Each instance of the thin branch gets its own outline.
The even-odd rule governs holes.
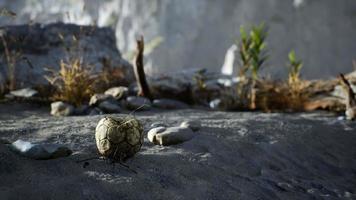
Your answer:
[[[134,69],[136,80],[139,88],[138,95],[139,96],[143,96],[148,98],[152,100],[152,96],[147,82],[144,70],[143,58],[144,56],[144,39],[142,35],[141,38],[137,40],[137,52],[134,61]]]

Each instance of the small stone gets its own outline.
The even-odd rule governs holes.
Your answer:
[[[151,108],[151,101],[148,99],[144,97],[143,97],[129,96],[131,97],[127,97],[126,101],[126,105],[128,109],[133,110],[139,109],[140,110],[147,110]]]
[[[119,86],[120,87],[115,87],[111,88],[106,91],[105,90],[105,95],[109,95],[113,96],[116,100],[119,100],[127,97],[129,91],[127,87]]]
[[[94,94],[91,98],[89,104],[91,106],[96,106],[100,104],[101,102],[108,101],[110,100],[115,101],[114,97],[110,95],[104,94]]]
[[[11,144],[12,149],[24,156],[29,158],[38,160],[53,159],[61,157],[65,157],[71,155],[72,151],[68,148],[62,145],[56,144],[33,144],[29,142],[21,140],[17,140]]]
[[[92,108],[89,113],[90,116],[99,115],[103,115],[104,113],[102,110],[96,107],[94,108]]]
[[[90,109],[91,108],[87,105],[80,105],[80,106],[75,108],[75,112],[74,110],[75,115],[87,115],[89,113]]]
[[[212,100],[209,104],[210,108],[214,109],[218,109],[222,107],[222,103],[221,99],[216,99]]]
[[[173,145],[185,142],[193,138],[194,137],[194,133],[190,128],[182,127],[167,127],[169,128],[162,127],[158,127],[151,130],[148,135],[149,140],[155,144],[164,146]]]
[[[148,130],[147,136],[148,140],[153,143],[156,144],[156,135],[166,130],[166,127],[154,127],[156,128],[152,128],[149,132]]]
[[[154,100],[152,105],[155,107],[163,109],[185,109],[189,107],[188,105],[180,101],[175,100],[171,99],[157,99],[155,100]]]
[[[201,126],[201,125],[200,121],[196,120],[190,120],[186,121],[183,121],[180,125],[180,127],[184,127],[192,129],[192,131],[195,131],[193,132],[200,130]]]
[[[345,117],[344,116],[341,116],[337,117],[337,120],[340,121],[344,121],[345,119]]]
[[[75,107],[67,103],[65,103],[61,101],[58,101],[56,102],[51,103],[51,115],[56,116],[66,116],[73,115],[75,111]]]
[[[34,97],[39,93],[35,90],[30,88],[23,88],[25,89],[14,90],[16,91],[12,91],[9,93],[15,97],[22,98],[29,98]]]
[[[356,105],[355,107],[347,108],[345,112],[346,119],[349,120],[355,120],[356,118]]]
[[[119,106],[117,102],[109,101],[103,101],[105,102],[101,102],[98,106],[100,109],[106,113],[118,113],[122,112],[122,110],[120,106]]]
[[[14,100],[15,98],[15,96],[11,94],[5,94],[4,97],[8,100]]]

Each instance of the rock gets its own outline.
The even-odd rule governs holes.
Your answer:
[[[14,100],[15,98],[15,96],[9,93],[10,94],[5,94],[4,97],[8,100]]]
[[[117,100],[123,99],[127,97],[129,91],[127,87],[120,86],[118,87],[114,87],[107,90],[105,92],[106,95],[110,95],[114,97]]]
[[[118,104],[118,102],[108,101],[103,101],[105,102],[101,102],[98,106],[100,109],[106,113],[118,113],[122,112],[122,110],[121,108]]]
[[[68,51],[68,47],[79,47],[81,55],[85,55],[85,62],[90,64],[93,68],[94,73],[103,71],[104,67],[108,66],[114,70],[119,71],[121,74],[116,76],[112,73],[120,82],[127,84],[134,81],[132,66],[126,61],[122,57],[116,46],[116,39],[115,34],[111,28],[102,28],[94,26],[88,26],[71,24],[57,23],[43,23],[45,24],[20,25],[2,26],[3,36],[8,46],[9,50],[14,52],[21,51],[21,57],[16,64],[16,80],[21,83],[27,86],[37,86],[49,83],[44,77],[48,73],[44,69],[50,67],[50,70],[59,70],[59,61],[64,58],[77,58],[78,54],[77,50]],[[0,73],[4,72],[6,62],[0,62]],[[0,54],[4,54],[4,48],[0,48]],[[107,66],[105,63],[111,63]],[[0,83],[3,81],[0,77]]]
[[[180,127],[184,127],[192,129],[192,131],[195,131],[193,132],[200,130],[201,126],[201,125],[200,121],[196,120],[186,120],[188,121],[183,121],[180,125]]]
[[[114,97],[110,95],[106,94],[94,94],[90,99],[89,106],[96,106],[100,104],[101,102],[108,101],[115,101]]]
[[[133,110],[139,109],[140,110],[147,110],[151,108],[151,101],[148,99],[144,97],[129,96],[126,100],[126,105],[128,109]]]
[[[193,138],[195,134],[194,133],[190,128],[182,127],[167,127],[169,128],[161,127],[156,127],[158,128],[151,129],[148,133],[148,140],[155,144],[165,146],[177,144],[182,143],[189,140]]]
[[[51,115],[56,116],[66,116],[73,115],[75,112],[75,107],[67,103],[65,103],[61,101],[58,101],[56,102],[51,103]]]
[[[100,109],[96,107],[94,108],[92,108],[89,113],[90,116],[99,115],[101,115],[105,113]]]
[[[90,107],[87,105],[80,105],[80,106],[75,108],[75,112],[74,110],[75,115],[87,115],[90,111]]]
[[[191,88],[192,77],[187,78],[174,75],[171,76],[157,77],[148,80],[151,89],[153,94],[158,97],[161,98],[175,99],[187,102],[191,102],[192,101]]]
[[[356,106],[348,108],[347,108],[345,112],[346,119],[349,120],[355,120],[356,118]]]
[[[166,130],[166,127],[160,126],[156,127],[155,127],[148,131],[147,136],[148,140],[153,143],[156,144],[156,135]]]
[[[17,140],[11,144],[11,148],[20,154],[24,156],[29,158],[38,160],[53,159],[61,157],[65,157],[71,155],[72,151],[68,148],[62,145],[56,144],[33,144],[29,142],[21,140]]]
[[[128,88],[128,96],[136,96],[138,93],[139,92],[139,88],[136,82],[134,82],[130,84]]]
[[[220,109],[222,107],[222,103],[221,99],[215,99],[211,101],[210,102],[209,104],[210,108],[215,109]]]
[[[15,97],[20,98],[29,98],[34,97],[39,94],[38,93],[36,90],[29,88],[23,88],[25,89],[14,90],[16,91],[12,91],[9,93]]]
[[[180,101],[169,99],[155,99],[152,104],[155,107],[163,109],[185,109],[190,107],[186,104]]]

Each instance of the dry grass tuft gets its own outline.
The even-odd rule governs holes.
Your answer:
[[[55,89],[55,93],[52,97],[53,100],[59,100],[67,102],[78,106],[87,101],[88,101],[91,96],[94,92],[94,88],[96,81],[96,77],[92,73],[91,67],[84,65],[82,60],[78,59],[73,59],[68,62],[61,61],[60,66],[60,70],[57,72],[52,70],[48,70],[52,74],[49,76],[44,76]]]
[[[3,71],[3,77],[5,82],[0,86],[0,96],[1,96],[7,92],[12,91],[10,90],[15,90],[17,85],[16,74],[16,68],[17,62],[21,59],[22,53],[18,51],[9,49],[8,46],[7,42],[2,32],[0,35],[1,43],[4,49],[4,54],[2,59],[5,61],[6,67]]]

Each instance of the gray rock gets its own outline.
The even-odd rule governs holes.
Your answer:
[[[175,99],[185,101],[191,99],[191,93],[192,75],[188,78],[180,76],[176,74],[170,76],[169,75],[162,77],[155,77],[148,80],[151,90],[152,88],[152,93],[156,94],[161,98]]]
[[[355,120],[356,116],[356,106],[353,107],[347,108],[346,107],[345,115],[347,120]]]
[[[126,102],[126,107],[131,110],[137,110],[135,109],[143,110],[147,110],[151,108],[151,101],[148,99],[144,97],[130,96],[131,97],[127,97]]]
[[[74,110],[75,115],[87,115],[90,111],[90,107],[87,105],[80,105],[80,106],[75,108],[75,112]]]
[[[222,100],[220,99],[215,99],[211,101],[210,102],[209,104],[210,108],[215,109],[220,109],[222,106]]]
[[[107,90],[105,92],[106,95],[110,95],[114,97],[117,100],[123,99],[127,97],[129,91],[127,87],[120,86],[118,87],[114,87]]]
[[[56,102],[51,103],[51,115],[56,116],[66,116],[73,115],[75,112],[75,107],[67,103],[65,103],[61,101],[58,101]]]
[[[148,140],[157,145],[167,146],[169,145],[173,145],[185,142],[191,139],[195,136],[195,134],[190,128],[182,127],[167,127],[169,128],[161,127],[156,127],[158,128],[151,129],[148,133]]]
[[[119,104],[118,102],[108,101],[103,101],[105,102],[101,102],[98,106],[98,108],[99,108],[106,113],[118,113],[122,112],[122,110],[120,106],[117,104]]]
[[[183,121],[180,125],[180,127],[184,127],[192,129],[192,131],[195,131],[193,132],[200,130],[201,126],[201,122],[197,120],[186,120],[188,121]]]
[[[148,140],[153,143],[156,144],[157,144],[156,139],[156,135],[166,130],[166,127],[160,126],[159,127],[155,127],[148,131],[147,136]]]
[[[19,153],[19,154],[29,158],[38,160],[53,159],[61,157],[65,157],[71,155],[72,151],[68,148],[62,145],[56,144],[33,144],[29,142],[21,140],[17,140],[11,144],[11,148],[15,151]]]
[[[9,93],[15,97],[22,98],[29,98],[34,97],[39,94],[38,93],[36,90],[29,88],[22,88],[24,89],[14,90],[16,91],[12,91]]]
[[[152,104],[155,107],[163,109],[185,109],[190,107],[185,103],[180,101],[169,99],[155,99]]]
[[[100,104],[101,102],[108,101],[115,101],[114,97],[110,95],[106,94],[95,94],[90,98],[89,105],[90,106],[96,106]]]
[[[102,110],[96,107],[94,108],[92,108],[89,113],[90,116],[99,115],[103,115],[104,113]]]
[[[8,100],[14,100],[15,98],[15,96],[9,93],[10,94],[5,94],[4,97]]]
[[[52,24],[44,23],[45,25],[41,24],[23,25],[3,26],[2,30],[4,38],[7,42],[10,51],[16,51],[21,50],[21,57],[26,59],[18,59],[16,65],[16,80],[26,86],[35,86],[49,83],[43,76],[48,74],[45,68],[49,68],[55,71],[59,69],[59,61],[65,58],[77,58],[79,52],[83,57],[84,61],[92,66],[94,72],[101,72],[106,63],[110,63],[110,67],[114,70],[122,72],[123,76],[118,82],[129,83],[134,80],[132,66],[126,61],[122,57],[116,46],[116,41],[115,34],[111,28],[102,28],[94,26],[87,26],[71,24],[57,23]],[[0,61],[0,73],[4,72],[6,68],[6,62]],[[0,54],[4,54],[4,48],[0,48]],[[68,47],[73,47],[74,50],[68,51]],[[4,81],[0,77],[0,83]],[[76,41],[72,40],[75,35]],[[80,51],[76,49],[77,45]]]

